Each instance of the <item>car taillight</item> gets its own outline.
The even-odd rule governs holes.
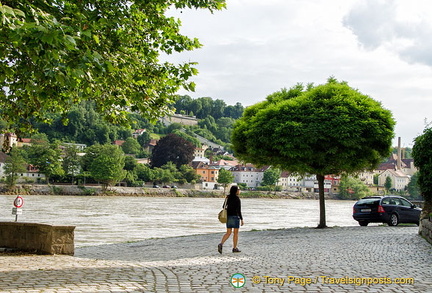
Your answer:
[[[384,208],[380,205],[378,207],[378,213],[385,213],[385,212]]]

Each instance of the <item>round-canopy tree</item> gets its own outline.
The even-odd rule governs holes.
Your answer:
[[[326,227],[324,192],[324,176],[328,174],[347,174],[373,168],[380,162],[381,158],[389,154],[393,135],[394,122],[391,112],[383,108],[380,103],[350,87],[344,82],[339,82],[333,78],[329,78],[327,84],[316,86],[309,85],[306,89],[300,84],[288,90],[284,89],[271,95],[264,101],[247,108],[242,117],[235,124],[232,137],[232,143],[236,156],[245,161],[260,165],[272,165],[286,171],[296,172],[300,174],[316,174],[319,186],[320,210],[320,219],[319,228]]]

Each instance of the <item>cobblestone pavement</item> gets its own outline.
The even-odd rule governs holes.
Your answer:
[[[384,226],[370,226],[321,229],[300,228],[281,230],[240,232],[240,254],[231,253],[231,238],[225,245],[222,256],[217,251],[217,245],[223,233],[159,239],[151,239],[139,242],[76,248],[75,256],[8,255],[0,253],[0,292],[189,292],[369,292],[432,292],[432,246],[419,236],[417,226],[388,227]],[[238,273],[243,274],[245,278],[233,275]],[[369,284],[354,283],[363,281]]]

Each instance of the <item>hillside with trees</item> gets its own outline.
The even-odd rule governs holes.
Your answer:
[[[201,114],[206,116],[202,119],[198,119],[197,125],[193,126],[182,125],[178,123],[166,125],[159,121],[153,123],[136,113],[128,113],[131,123],[128,127],[107,122],[95,109],[96,105],[92,102],[87,101],[74,106],[66,115],[52,114],[51,119],[52,123],[45,123],[34,120],[32,126],[36,133],[27,135],[32,144],[19,148],[13,148],[6,164],[6,179],[9,186],[14,186],[18,178],[16,174],[22,171],[22,163],[30,164],[46,176],[45,181],[71,183],[101,183],[106,187],[121,181],[125,182],[129,186],[140,186],[145,182],[151,182],[155,184],[174,183],[180,184],[197,182],[199,178],[186,161],[192,160],[194,147],[201,147],[201,142],[197,139],[196,134],[224,147],[229,150],[230,137],[233,125],[237,117],[242,115],[244,108],[239,102],[234,106],[229,106],[219,99],[215,101],[210,98],[201,98],[194,100],[189,97],[179,97],[180,101],[189,101],[188,105],[179,103],[177,113],[192,113],[192,109],[198,109],[201,104]],[[163,143],[155,148],[156,152],[152,158],[153,164],[149,165],[136,162],[138,158],[150,158],[149,143],[152,138],[169,143]],[[74,144],[86,145],[85,156],[77,155],[81,152]],[[169,154],[166,149],[179,151],[172,154],[172,158],[184,158],[181,160],[172,160],[168,155],[166,159],[163,154]],[[146,130],[138,135],[133,136],[134,131],[138,129]],[[7,122],[1,122],[0,129],[7,129]],[[116,140],[122,143],[120,147],[113,145]],[[203,109],[219,109],[213,113]],[[216,114],[218,118],[213,117],[212,114]],[[208,105],[203,108],[203,104]]]
[[[188,140],[195,145],[199,144],[193,134],[197,134],[213,142],[221,145],[228,146],[230,142],[230,138],[234,123],[243,114],[244,108],[239,102],[235,106],[227,105],[222,100],[213,100],[210,98],[203,98],[193,99],[187,96],[180,96],[176,105],[175,113],[188,113],[192,114],[196,111],[201,114],[195,117],[198,119],[198,125],[194,126],[188,126],[175,123],[165,126],[160,121],[152,122],[136,113],[128,113],[128,118],[131,123],[127,126],[109,123],[104,118],[96,109],[95,103],[86,101],[72,107],[72,109],[64,115],[54,114],[50,116],[51,123],[45,123],[36,120],[32,121],[32,127],[36,132],[45,134],[49,140],[56,140],[64,142],[84,144],[88,146],[96,144],[109,144],[116,140],[126,140],[132,137],[132,134],[135,129],[147,129],[143,137],[139,136],[137,139],[139,144],[143,147],[150,139],[150,134],[154,133],[158,136],[164,136],[170,133],[175,133]],[[3,121],[0,125],[0,129],[8,129],[8,124]]]

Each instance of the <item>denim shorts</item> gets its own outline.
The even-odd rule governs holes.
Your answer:
[[[227,228],[239,228],[240,226],[240,217],[238,216],[228,216],[227,222],[226,225]]]

